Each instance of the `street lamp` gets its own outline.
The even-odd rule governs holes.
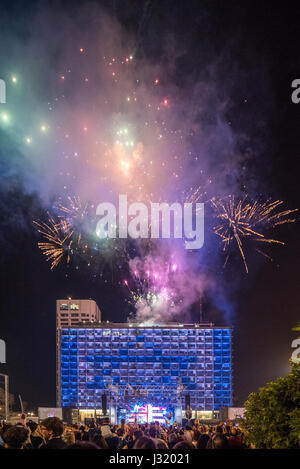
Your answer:
[[[9,380],[8,375],[1,373],[0,372],[0,376],[4,377],[4,392],[5,410],[5,417],[6,421],[8,420],[9,412]]]

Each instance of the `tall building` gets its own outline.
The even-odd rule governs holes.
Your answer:
[[[134,415],[144,419],[154,415],[159,419],[159,413],[170,415],[180,408],[183,412],[189,404],[194,418],[210,418],[223,407],[231,405],[231,328],[194,324],[171,324],[150,326],[134,323],[130,324],[98,323],[78,323],[74,325],[62,326],[58,331],[58,370],[57,405],[65,408],[78,409],[83,416],[102,415],[104,399],[108,407],[114,408],[117,421],[122,417]]]
[[[56,385],[57,403],[60,408],[60,399],[59,395],[60,383],[60,370],[61,366],[60,362],[61,358],[60,347],[60,329],[66,327],[72,327],[77,325],[86,323],[90,324],[101,321],[101,312],[98,306],[94,300],[75,300],[71,298],[58,300],[56,302],[56,363],[57,367],[56,380]]]
[[[101,312],[95,301],[90,299],[88,300],[75,300],[68,298],[69,299],[57,300],[56,303],[56,312],[57,328],[68,327],[84,322],[97,322],[101,321]]]

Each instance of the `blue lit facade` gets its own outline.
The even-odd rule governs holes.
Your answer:
[[[101,397],[111,384],[118,386],[120,400],[128,386],[144,394],[146,389],[147,401],[176,406],[180,402],[184,409],[185,396],[189,393],[192,410],[220,410],[221,406],[231,406],[231,328],[222,328],[189,326],[157,327],[130,327],[124,324],[105,326],[75,327],[60,330],[58,349],[59,396],[61,407],[82,408],[101,408]]]

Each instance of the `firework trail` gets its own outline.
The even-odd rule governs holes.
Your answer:
[[[263,231],[274,229],[276,226],[288,223],[292,223],[296,220],[288,216],[299,209],[277,211],[278,207],[282,205],[283,202],[279,200],[271,202],[270,201],[262,202],[256,200],[252,203],[246,195],[243,199],[237,200],[233,197],[226,201],[215,199],[211,199],[211,204],[215,212],[215,215],[220,223],[213,228],[214,233],[222,239],[223,245],[223,249],[226,253],[226,259],[224,265],[226,265],[229,258],[231,246],[235,243],[239,251],[243,261],[246,272],[248,273],[248,268],[244,248],[244,241],[250,241],[264,243],[285,245],[283,241],[267,237]],[[268,255],[259,249],[255,249],[261,254],[270,259]]]

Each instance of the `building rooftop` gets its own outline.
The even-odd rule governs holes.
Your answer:
[[[135,322],[132,321],[127,323],[115,323],[107,321],[97,322],[95,321],[93,322],[84,321],[73,326],[62,327],[62,329],[77,328],[114,328],[118,329],[123,328],[125,329],[130,328],[148,328],[152,329],[157,328],[198,328],[231,329],[231,326],[217,326],[212,323],[190,323],[186,324],[180,323],[174,323],[154,324]]]

